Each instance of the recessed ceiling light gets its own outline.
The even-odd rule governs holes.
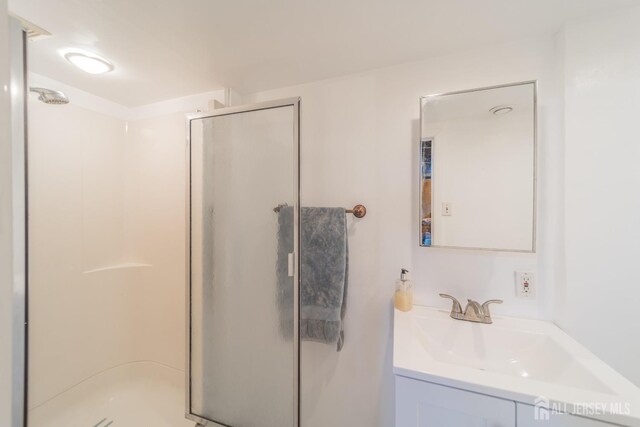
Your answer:
[[[98,56],[88,52],[76,51],[69,51],[63,55],[68,61],[85,72],[92,74],[101,74],[112,71],[115,67],[110,62]]]
[[[513,106],[505,105],[500,105],[502,106],[497,106],[490,109],[489,112],[495,115],[500,115],[507,114],[513,111],[514,107]]]

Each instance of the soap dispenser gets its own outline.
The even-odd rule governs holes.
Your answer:
[[[409,271],[403,268],[401,271],[400,279],[396,281],[396,284],[394,298],[394,304],[395,308],[401,311],[406,312],[411,310],[413,305],[413,286],[409,276]]]

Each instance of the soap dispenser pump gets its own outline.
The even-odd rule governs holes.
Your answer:
[[[400,279],[396,281],[396,284],[394,298],[394,304],[395,308],[401,311],[406,312],[411,310],[413,306],[413,286],[409,276],[409,271],[403,268],[401,271]]]

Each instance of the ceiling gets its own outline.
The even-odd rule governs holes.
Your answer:
[[[639,3],[639,0],[9,0],[10,11],[53,33],[51,38],[30,43],[30,70],[129,107],[226,87],[245,93],[302,83],[431,57],[456,51],[509,41],[558,31],[566,21]],[[74,68],[61,57],[60,50],[71,47],[82,48],[108,58],[116,65],[115,71],[102,75],[90,75]]]

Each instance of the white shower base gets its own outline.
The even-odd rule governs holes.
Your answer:
[[[130,363],[106,370],[86,380],[29,411],[28,416],[28,427],[115,427],[193,427],[194,423],[185,419],[184,372],[153,362],[144,361]]]

